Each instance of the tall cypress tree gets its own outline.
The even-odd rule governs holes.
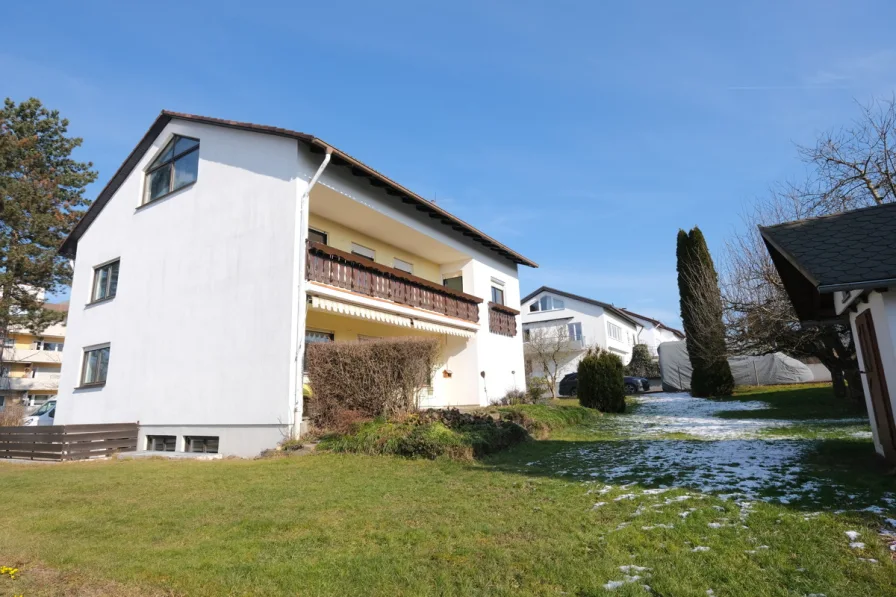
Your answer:
[[[7,98],[0,110],[0,332],[5,338],[11,327],[22,327],[38,333],[61,318],[63,314],[43,309],[43,291],[53,292],[70,283],[71,270],[66,260],[58,255],[57,250],[90,202],[84,197],[84,188],[96,178],[96,172],[91,169],[92,164],[73,160],[70,153],[81,144],[82,139],[66,136],[68,122],[55,111],[48,110],[38,99],[32,98],[18,104]]]
[[[688,233],[679,229],[677,241],[677,263],[681,313],[688,352],[693,369],[691,388],[693,395],[703,397],[732,395],[734,382],[727,359],[727,353],[721,296],[718,286],[718,276],[702,232],[696,226]]]

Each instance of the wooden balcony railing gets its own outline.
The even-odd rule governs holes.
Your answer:
[[[497,334],[511,337],[515,337],[517,333],[517,324],[516,317],[520,312],[516,310],[493,302],[489,302],[489,328],[490,332]]]
[[[450,289],[436,283],[316,242],[308,242],[306,276],[308,280],[339,288],[367,296],[383,299],[476,323],[478,323],[480,298]]]

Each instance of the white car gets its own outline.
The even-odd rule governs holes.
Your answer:
[[[49,400],[31,415],[25,418],[24,425],[27,426],[41,426],[54,425],[54,421],[56,405],[56,400]]]

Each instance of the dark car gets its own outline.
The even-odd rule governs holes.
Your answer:
[[[649,391],[650,387],[648,378],[624,376],[625,391],[630,394]],[[577,392],[577,373],[569,373],[560,380],[559,387],[559,394],[562,396],[575,396]]]
[[[626,376],[624,379],[626,393],[632,394],[630,393],[648,392],[650,388],[650,383],[647,378]]]

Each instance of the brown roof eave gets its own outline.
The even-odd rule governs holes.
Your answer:
[[[293,138],[309,145],[313,150],[324,151],[330,150],[336,158],[335,162],[350,168],[353,174],[368,177],[374,186],[382,187],[387,194],[399,197],[403,203],[412,204],[419,210],[426,212],[433,218],[450,227],[455,231],[492,250],[502,257],[518,264],[536,268],[538,264],[517,253],[479,230],[349,155],[312,135],[277,127],[214,118],[163,110],[144,136],[113,176],[60,247],[59,253],[72,259],[75,255],[77,241],[130,173],[164,127],[173,119],[178,119],[247,131]]]

